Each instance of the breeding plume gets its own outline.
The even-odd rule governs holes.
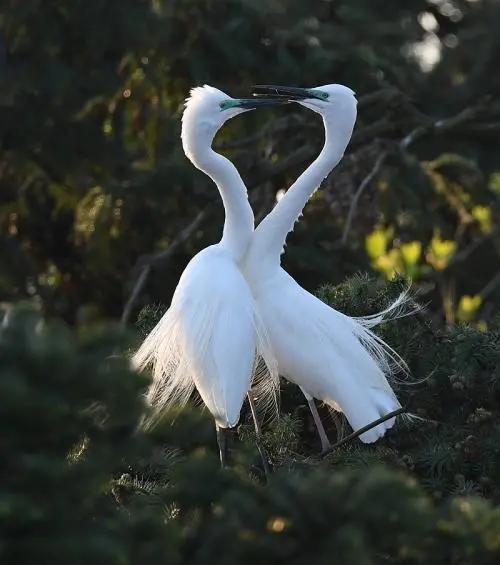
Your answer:
[[[277,358],[279,374],[301,387],[308,401],[318,429],[324,450],[329,445],[312,398],[320,399],[336,410],[344,412],[350,424],[355,431],[397,409],[400,405],[387,379],[395,362],[402,363],[395,353],[381,340],[371,332],[370,328],[387,318],[395,316],[404,299],[404,295],[391,307],[377,315],[365,318],[351,318],[333,309],[305,290],[279,265],[287,236],[300,216],[307,201],[342,158],[351,137],[357,114],[357,102],[353,91],[343,85],[334,84],[310,89],[267,86],[256,87],[256,96],[284,96],[321,115],[325,130],[325,144],[319,156],[289,189],[255,231],[244,262],[243,271],[250,286],[270,339],[273,355]],[[376,441],[395,423],[393,418],[362,434],[359,439],[367,443]]]
[[[225,452],[222,430],[237,424],[244,399],[250,387],[257,357],[263,358],[272,376],[268,382],[271,387],[277,383],[273,360],[266,342],[266,334],[258,317],[251,291],[238,266],[245,254],[252,237],[254,226],[254,216],[248,201],[246,189],[235,167],[229,160],[213,151],[211,145],[216,133],[227,120],[250,109],[282,103],[278,100],[234,99],[209,85],[191,90],[182,118],[182,142],[185,153],[192,163],[214,181],[221,195],[225,211],[225,222],[221,241],[201,251],[189,263],[182,275],[173,296],[170,307],[136,353],[132,361],[140,370],[151,363],[153,370],[153,381],[148,393],[148,399],[153,407],[153,418],[172,404],[181,405],[187,401],[195,388],[215,419],[222,458]]]

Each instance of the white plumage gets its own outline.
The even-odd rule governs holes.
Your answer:
[[[272,278],[251,286],[269,336],[273,353],[277,360],[279,373],[292,382],[300,386],[308,398],[315,398],[323,401],[334,409],[344,412],[352,428],[356,430],[401,407],[385,376],[391,373],[390,354],[381,343],[362,323],[331,308],[301,287],[289,274],[280,267]],[[363,442],[374,442],[395,422],[393,418],[359,436]]]
[[[290,188],[256,230],[245,259],[243,270],[250,285],[269,336],[273,353],[277,360],[279,373],[292,382],[300,386],[308,399],[315,398],[344,413],[355,431],[381,417],[401,407],[388,381],[395,361],[404,367],[404,363],[384,342],[370,331],[371,326],[398,315],[405,298],[403,294],[385,313],[365,318],[351,318],[331,308],[301,287],[279,264],[287,235],[292,229],[307,201],[324,179],[342,158],[351,137],[356,118],[356,100],[353,91],[341,85],[329,85],[312,89],[267,88],[271,92],[299,97],[298,102],[323,116],[325,131],[325,144],[319,156]],[[363,442],[374,442],[395,424],[393,418],[360,435]]]
[[[212,86],[193,89],[186,105],[182,122],[182,140],[185,153],[195,166],[210,176],[217,185],[222,197],[226,214],[223,236],[220,242],[203,250],[192,259],[183,273],[174,294],[170,307],[133,357],[133,363],[141,370],[149,364],[153,365],[153,382],[148,393],[148,399],[154,409],[153,419],[171,405],[185,403],[195,388],[214,417],[218,428],[233,427],[238,421],[241,408],[251,384],[257,359],[263,358],[269,370],[267,389],[272,395],[277,384],[275,363],[271,357],[264,328],[259,321],[251,291],[238,266],[248,247],[253,231],[253,213],[249,204],[245,186],[232,163],[212,150],[211,145],[216,132],[226,120],[247,110],[250,104],[259,105],[256,101],[234,100]]]
[[[148,394],[148,399],[153,406],[160,410],[172,405],[181,405],[188,400],[195,386],[219,427],[231,427],[237,424],[241,407],[251,383],[257,344],[256,334],[257,324],[254,308],[254,302],[247,283],[233,261],[221,247],[216,245],[203,250],[189,263],[179,282],[170,307],[156,327],[146,339],[133,359],[140,368],[153,361],[153,384]]]
[[[212,178],[220,191],[226,215],[222,240],[196,255],[187,266],[175,291],[170,308],[136,353],[133,360],[138,368],[153,365],[153,383],[147,395],[156,416],[171,404],[184,404],[196,388],[220,429],[234,426],[238,421],[241,408],[260,359],[267,365],[268,375],[259,382],[268,400],[274,401],[278,382],[278,373],[300,386],[308,399],[316,398],[344,412],[354,431],[401,407],[388,381],[395,363],[404,368],[404,363],[371,329],[374,325],[398,315],[405,300],[404,295],[383,313],[365,318],[351,318],[331,308],[306,291],[280,267],[280,259],[286,238],[311,195],[341,159],[351,137],[356,118],[356,101],[353,91],[341,85],[328,85],[314,89],[290,89],[301,104],[321,114],[325,125],[325,144],[319,156],[298,179],[254,232],[254,218],[242,180],[233,164],[210,148],[215,134],[226,120],[253,107],[278,103],[272,99],[234,100],[212,86],[194,89],[186,104],[182,122],[182,140],[184,151],[193,164]],[[376,441],[395,422],[391,419],[359,436],[366,442]]]

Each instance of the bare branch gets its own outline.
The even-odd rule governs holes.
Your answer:
[[[363,180],[356,191],[352,199],[344,227],[341,241],[343,245],[345,245],[352,223],[355,212],[360,198],[365,189],[376,176],[388,155],[388,151],[384,151],[379,156],[370,172]]]
[[[479,293],[479,295],[483,301],[491,294],[493,293],[500,284],[500,271],[498,271],[494,276],[483,288]]]
[[[386,137],[392,134],[393,135],[401,130],[400,126],[396,123],[384,117],[364,127],[356,129],[353,134],[350,146],[357,146],[369,141],[382,137]]]
[[[297,125],[303,125],[304,119],[300,114],[295,113],[290,115],[282,117],[267,123],[256,133],[240,139],[232,141],[225,141],[216,143],[215,148],[217,150],[224,150],[240,148],[250,144],[254,144],[266,136],[288,130],[290,126]]]
[[[399,98],[402,98],[403,96],[402,92],[396,88],[392,87],[384,88],[359,97],[358,104],[358,109],[363,109],[367,107],[381,103],[385,105]]]
[[[475,106],[466,108],[454,116],[448,118],[435,120],[419,126],[413,130],[401,140],[400,144],[401,150],[406,150],[409,146],[429,133],[444,133],[454,129],[474,119],[485,110],[487,100],[482,100]]]
[[[252,182],[248,183],[248,189],[254,188],[270,180],[276,176],[285,172],[292,167],[297,166],[306,162],[314,157],[316,153],[315,149],[310,144],[299,148],[286,158],[279,162],[275,165],[264,170],[261,175],[257,177],[257,179]]]
[[[475,239],[466,247],[462,250],[456,253],[451,259],[449,263],[446,268],[446,272],[450,270],[457,265],[465,261],[484,243],[500,234],[500,226],[497,226],[490,232],[479,237]]]
[[[482,100],[477,106],[466,108],[453,117],[428,122],[415,128],[402,139],[399,143],[399,147],[402,151],[406,151],[411,144],[430,133],[445,133],[473,120],[485,109],[485,100]],[[389,150],[381,153],[370,173],[365,177],[355,193],[351,202],[342,237],[340,242],[345,245],[351,226],[354,214],[360,198],[363,192],[373,179],[378,173],[389,153]],[[382,129],[392,125],[381,120],[370,127],[376,127],[378,133]]]
[[[261,202],[257,208],[255,208],[256,201],[251,204],[256,210],[255,217],[255,225],[259,225],[260,223],[269,212],[272,208],[275,200],[275,196],[274,192],[270,189],[266,190],[267,187],[263,186]]]
[[[161,263],[166,263],[176,251],[193,233],[207,216],[209,212],[209,208],[205,208],[204,210],[200,211],[193,221],[184,228],[171,243],[167,250],[151,254],[145,255],[139,258],[135,270],[140,266],[140,270],[134,284],[131,292],[125,304],[122,312],[121,321],[122,326],[125,326],[130,318],[134,306],[147,281],[153,267]]]
[[[183,229],[172,242],[166,250],[150,254],[144,255],[138,259],[137,264],[142,266],[147,265],[153,266],[168,260],[177,250],[193,233],[207,216],[211,208],[208,207],[198,213],[194,220]]]
[[[120,322],[122,326],[126,326],[131,314],[133,308],[147,280],[151,270],[151,266],[146,264],[142,269],[126,302],[123,310]]]
[[[337,442],[328,449],[324,451],[321,455],[322,458],[331,453],[336,449],[342,445],[361,435],[365,432],[390,419],[398,416],[407,412],[406,408],[403,407],[389,413],[354,432]]]

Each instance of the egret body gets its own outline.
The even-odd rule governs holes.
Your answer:
[[[307,398],[319,429],[324,450],[329,445],[316,413],[313,398],[321,400],[333,408],[343,411],[354,431],[401,407],[387,379],[394,352],[368,329],[382,320],[396,308],[398,304],[377,316],[360,319],[351,318],[330,307],[301,287],[280,265],[280,257],[283,251],[287,235],[293,228],[308,200],[335,166],[339,163],[350,140],[357,116],[357,102],[353,91],[345,86],[333,84],[312,89],[301,89],[281,87],[257,87],[257,92],[265,96],[283,95],[322,115],[325,131],[325,144],[319,156],[289,189],[255,231],[244,262],[243,271],[252,291],[269,336],[273,353],[277,360],[280,374],[301,387]],[[362,442],[375,442],[395,423],[393,418],[360,435]]]
[[[172,405],[185,404],[195,388],[215,419],[219,439],[223,430],[237,424],[244,399],[251,385],[256,357],[261,355],[270,370],[272,384],[274,363],[266,343],[266,335],[257,315],[254,301],[249,287],[238,266],[245,254],[252,237],[254,226],[254,216],[248,201],[246,188],[234,165],[227,159],[214,151],[211,146],[216,133],[227,120],[250,109],[280,103],[271,100],[235,99],[210,86],[192,89],[186,104],[182,119],[182,142],[185,153],[192,163],[214,181],[221,195],[225,211],[225,222],[221,241],[201,251],[191,260],[182,274],[173,296],[170,307],[134,355],[133,362],[140,370],[151,363],[153,371],[153,381],[147,397],[153,408],[153,417]],[[221,458],[226,449],[221,445]]]

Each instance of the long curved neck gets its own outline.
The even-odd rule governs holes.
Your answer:
[[[249,261],[259,256],[261,265],[263,258],[275,264],[279,264],[287,236],[293,229],[295,222],[299,219],[306,204],[311,196],[319,187],[322,182],[342,158],[351,137],[353,127],[347,127],[333,116],[324,116],[323,120],[325,131],[325,142],[321,152],[313,162],[298,178],[273,209],[259,225],[255,231],[249,256]]]
[[[222,237],[220,244],[226,249],[236,261],[242,261],[252,237],[254,228],[254,214],[249,202],[246,188],[236,168],[231,161],[214,151],[209,144],[196,143],[191,145],[188,156],[195,166],[209,176],[216,184],[222,198],[225,211],[225,220]]]

